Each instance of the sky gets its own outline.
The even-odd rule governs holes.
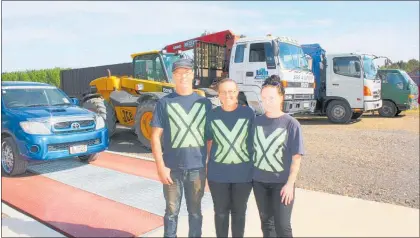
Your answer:
[[[167,45],[199,36],[206,30],[212,32],[230,30],[239,35],[254,36],[262,36],[269,34],[294,38],[301,44],[319,43],[329,53],[354,52],[370,53],[388,57],[393,61],[414,59],[419,59],[419,1],[403,2],[398,1],[352,2],[302,2],[264,1],[252,2],[220,2],[216,1],[198,2],[101,2],[97,1],[85,2],[8,2],[2,1],[2,46],[2,72],[60,67],[71,68],[87,67],[127,62],[131,61],[130,54],[149,50],[160,49]]]

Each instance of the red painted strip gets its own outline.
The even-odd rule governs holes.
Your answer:
[[[2,178],[2,200],[38,219],[56,228],[57,230],[75,237],[128,237],[139,236],[163,225],[163,218],[145,211],[110,200],[102,197],[47,178],[40,175],[28,175],[30,176],[8,178],[7,176]]]
[[[155,180],[160,181],[157,173],[156,168],[155,162],[145,160],[136,158],[129,157],[111,153],[104,152],[100,154],[98,159],[91,163],[91,164],[102,167],[118,171],[125,173],[143,177]],[[207,181],[206,182],[206,186],[205,191],[209,192]]]

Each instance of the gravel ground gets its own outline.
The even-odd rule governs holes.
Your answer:
[[[313,190],[399,205],[408,207],[419,208],[419,119],[418,112],[405,115],[397,118],[382,118],[364,114],[361,121],[348,125],[334,125],[329,123],[326,118],[313,118],[309,119],[299,118],[303,128],[305,150],[306,154],[303,160],[297,183],[297,187]],[[128,130],[120,127],[113,139],[109,150],[116,152],[122,152],[130,156],[141,156],[152,157],[151,153],[144,150],[136,140],[136,136]]]
[[[333,125],[326,123],[326,119],[312,120],[300,120],[303,127],[306,155],[303,160],[297,186],[301,188],[343,195],[381,202],[385,202],[419,209],[419,135],[418,130],[419,120],[418,116],[409,115],[398,118],[378,118],[366,116],[361,121],[351,125]]]

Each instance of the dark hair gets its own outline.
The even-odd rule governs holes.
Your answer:
[[[225,83],[226,82],[232,82],[236,84],[236,83],[233,79],[227,78],[223,78],[225,79],[221,79],[218,83],[217,81],[216,90],[218,91],[221,84]]]
[[[271,75],[270,77],[266,78],[263,84],[262,83],[262,88],[269,87],[276,87],[278,89],[278,93],[282,96],[284,96],[285,92],[285,90],[280,78],[278,75]]]

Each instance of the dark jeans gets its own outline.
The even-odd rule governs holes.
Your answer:
[[[209,186],[210,190],[213,200],[215,215],[215,223],[216,233],[217,237],[227,237],[228,235],[230,212],[232,217],[232,225],[231,229],[232,233],[232,237],[244,237],[245,219],[248,199],[252,189],[252,183],[219,183],[211,181],[208,181]]]
[[[293,199],[291,203],[287,206],[281,203],[281,199],[280,192],[284,184],[276,183],[263,183],[255,181],[254,180],[253,185],[254,193],[259,212],[261,223],[261,227],[264,237],[292,237],[291,219],[291,215],[295,197]]]
[[[205,167],[201,169],[189,170],[172,170],[170,174],[173,184],[169,185],[164,184],[163,187],[164,196],[166,201],[166,207],[164,219],[164,237],[177,237],[177,232],[178,216],[180,209],[183,193],[185,193],[185,196],[189,219],[189,237],[201,237],[202,233],[202,220],[201,201],[204,194],[206,175]]]

